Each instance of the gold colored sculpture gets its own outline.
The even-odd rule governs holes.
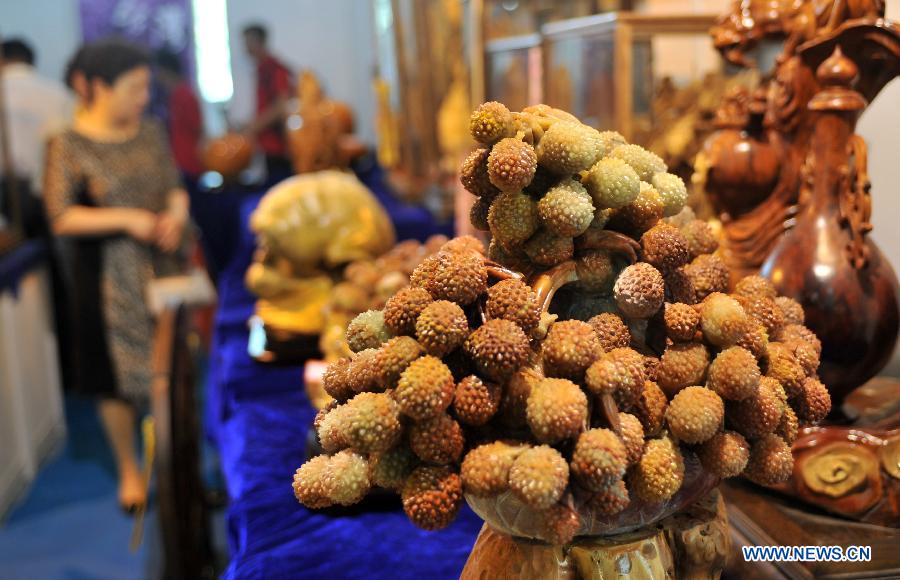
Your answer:
[[[377,138],[377,157],[380,165],[386,169],[391,169],[397,165],[400,157],[399,134],[397,115],[392,109],[390,101],[390,86],[382,77],[377,77],[373,82],[376,99],[376,108],[375,123]]]
[[[322,310],[333,286],[332,271],[351,261],[369,259],[385,252],[394,242],[395,235],[388,216],[371,192],[351,174],[330,170],[292,177],[278,184],[265,195],[249,220],[251,229],[257,236],[259,251],[254,263],[247,271],[246,286],[259,297],[257,313],[268,326],[302,334],[318,334],[324,328],[325,318]]]
[[[466,154],[473,144],[468,129],[470,111],[468,78],[462,61],[455,63],[453,81],[437,113],[438,141],[441,154],[441,168],[444,173],[453,174],[461,158]]]
[[[263,197],[250,219],[250,228],[257,235],[258,252],[246,275],[246,286],[260,298],[257,303],[257,314],[268,328],[299,335],[318,335],[327,323],[324,309],[334,284],[335,271],[349,262],[371,258],[385,252],[394,242],[395,234],[389,217],[370,191],[352,175],[338,170],[348,166],[353,157],[364,151],[365,147],[353,137],[354,122],[353,113],[346,104],[326,98],[317,77],[309,70],[301,72],[298,81],[297,106],[286,122],[286,133],[293,165],[298,175],[279,183]]]

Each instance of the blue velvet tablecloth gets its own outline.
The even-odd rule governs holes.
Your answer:
[[[26,241],[0,257],[0,292],[9,290],[16,294],[21,279],[38,264],[47,259],[47,247],[45,241],[40,239],[33,239]]]
[[[220,257],[218,277],[219,307],[210,359],[206,415],[207,433],[218,450],[230,500],[226,515],[231,561],[223,577],[244,579],[319,578],[458,578],[482,522],[465,507],[452,527],[440,532],[422,532],[409,523],[396,501],[338,512],[314,512],[301,507],[292,496],[291,479],[294,471],[304,460],[305,439],[315,412],[304,395],[301,368],[264,366],[254,362],[247,353],[248,330],[247,321],[253,310],[254,299],[243,286],[243,276],[253,254],[254,242],[247,228],[247,220],[262,194],[244,195],[237,207],[240,236],[232,246],[231,255]],[[412,236],[420,239],[439,231],[420,208],[403,206],[389,199],[385,204],[398,226],[399,239]],[[386,193],[377,168],[359,176],[380,197]]]

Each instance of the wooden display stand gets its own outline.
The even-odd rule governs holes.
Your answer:
[[[776,579],[781,578],[801,579],[812,578],[900,578],[900,529],[855,522],[828,515],[799,503],[796,499],[786,498],[739,480],[724,482],[720,489],[726,501],[734,550],[724,577],[737,579],[750,578]],[[871,562],[789,562],[769,563],[744,561],[741,546],[780,546],[871,546]]]
[[[578,538],[565,546],[554,546],[530,540],[514,538],[496,531],[485,523],[461,575],[462,580],[490,578],[516,579],[549,578],[613,578],[639,580],[665,578],[694,579],[718,578],[722,573],[730,547],[727,517],[724,504],[718,491],[714,491],[685,510],[643,530],[618,536],[590,538]]]

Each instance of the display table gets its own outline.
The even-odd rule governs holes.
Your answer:
[[[721,491],[726,500],[734,549],[725,578],[738,579],[752,577],[777,579],[814,578],[820,577],[837,578],[900,578],[900,556],[897,549],[900,544],[900,529],[862,523],[838,517],[777,494],[767,492],[744,481],[730,480],[722,484]],[[840,546],[844,549],[850,546],[867,546],[871,548],[871,562],[745,562],[740,551],[742,546],[778,546]]]
[[[0,258],[0,442],[0,516],[33,479],[41,462],[64,439],[65,433],[60,374],[54,325],[47,248],[42,240],[30,240]]]
[[[232,254],[218,273],[219,302],[209,368],[206,419],[207,433],[219,451],[230,502],[226,515],[231,560],[225,578],[363,577],[368,578],[458,578],[483,522],[466,508],[450,529],[435,534],[416,529],[401,511],[398,501],[366,505],[352,511],[309,511],[300,506],[292,496],[291,481],[294,470],[303,463],[306,437],[315,412],[304,395],[301,367],[278,367],[259,365],[247,355],[248,330],[247,321],[253,311],[255,299],[244,287],[243,278],[254,249],[254,240],[247,227],[247,219],[263,194],[244,195],[239,204],[240,233]],[[397,229],[423,239],[437,230],[422,209],[395,203],[396,207],[386,204],[393,218],[405,225]],[[359,176],[381,197],[387,190],[377,187],[381,172],[375,168]]]

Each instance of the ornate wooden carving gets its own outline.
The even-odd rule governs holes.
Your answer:
[[[834,513],[878,525],[896,526],[900,516],[900,428],[886,431],[831,426],[804,428],[793,447],[795,460],[794,477],[777,488],[781,491],[796,495]]]
[[[877,378],[853,392],[844,403],[846,414],[855,418],[852,426],[826,426],[803,428],[792,446],[794,457],[793,478],[773,488],[790,497],[786,498],[764,491],[748,482],[732,479],[719,486],[727,500],[733,535],[738,545],[801,545],[808,544],[849,546],[863,544],[872,547],[872,560],[864,563],[816,562],[782,562],[763,569],[759,563],[748,564],[739,557],[732,558],[728,572],[729,577],[741,578],[750,575],[771,578],[791,578],[845,575],[849,577],[897,577],[900,572],[900,556],[895,548],[900,540],[900,379]],[[816,505],[821,510],[807,510],[798,505],[796,498]]]
[[[808,325],[823,342],[821,375],[838,409],[844,396],[876,374],[885,364],[893,350],[900,325],[897,277],[869,236],[871,209],[865,142],[853,132],[859,115],[885,84],[900,73],[900,31],[895,24],[882,19],[884,6],[881,0],[793,2],[739,0],[711,31],[714,43],[726,59],[745,66],[753,63],[747,54],[764,38],[785,38],[783,50],[767,83],[751,97],[745,94],[730,95],[719,112],[719,130],[705,143],[702,180],[723,224],[723,256],[737,277],[758,271],[770,278],[780,293],[799,299],[806,312]]]

